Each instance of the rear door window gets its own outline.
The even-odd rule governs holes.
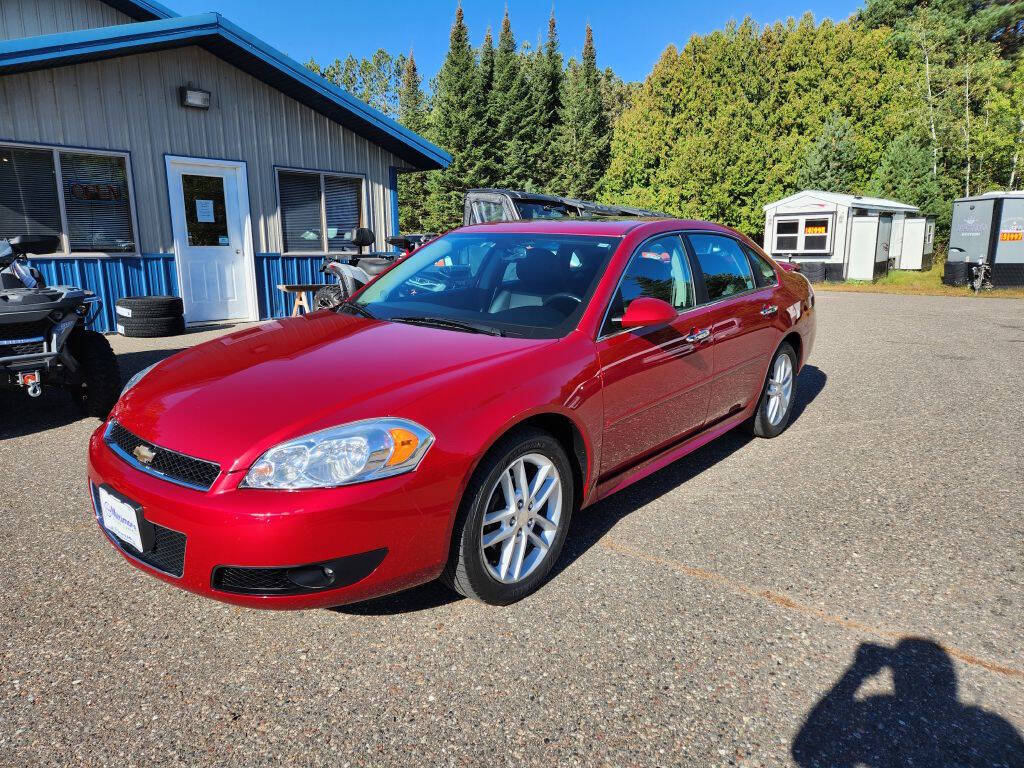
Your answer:
[[[768,287],[776,284],[778,279],[774,267],[763,257],[754,250],[746,246],[741,246],[747,255],[752,266],[756,283],[760,287]]]
[[[752,290],[756,287],[753,272],[747,257],[737,241],[725,236],[712,234],[691,234],[687,236],[703,275],[709,303]]]

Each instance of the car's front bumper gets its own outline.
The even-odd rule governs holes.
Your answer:
[[[152,575],[187,590],[222,601],[253,607],[287,609],[331,606],[358,601],[403,589],[433,579],[440,573],[446,556],[455,488],[448,491],[416,473],[333,489],[293,491],[273,491],[237,488],[242,475],[222,477],[208,493],[180,486],[136,469],[114,453],[103,439],[105,424],[90,439],[88,475],[93,511],[97,511],[96,488],[104,485],[141,506],[143,520],[156,531],[156,543],[149,553],[140,553],[105,530],[96,515],[102,531],[128,561]],[[327,588],[297,589],[286,572],[269,573],[271,569],[297,568],[312,565],[329,566],[335,578]],[[428,488],[416,493],[417,480]],[[265,591],[264,586],[276,584],[277,591]]]

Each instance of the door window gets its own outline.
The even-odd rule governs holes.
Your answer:
[[[182,174],[182,182],[187,236],[189,246],[230,246],[225,202],[224,179],[219,176],[211,176]]]
[[[750,264],[739,243],[731,238],[719,235],[703,234],[692,234],[688,236],[703,275],[709,301],[716,301],[754,289],[755,283]]]
[[[630,303],[638,297],[652,297],[668,302],[681,311],[695,306],[695,290],[689,263],[678,235],[668,235],[645,243],[634,254],[624,273],[618,289],[612,301],[602,336],[621,330],[621,318]]]
[[[759,287],[765,287],[775,285],[778,279],[774,268],[769,264],[767,260],[754,250],[746,246],[742,246],[750,261],[753,266],[755,279]]]
[[[485,223],[505,220],[504,208],[502,202],[484,199],[478,199],[471,202],[473,217],[472,223]]]

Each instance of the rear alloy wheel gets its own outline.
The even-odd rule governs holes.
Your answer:
[[[492,604],[505,605],[526,597],[543,582],[561,551],[571,516],[573,501],[573,475],[565,453],[560,444],[548,433],[530,429],[511,434],[500,442],[483,461],[468,488],[456,524],[451,556],[442,578],[460,594]]]
[[[758,437],[772,438],[782,433],[787,427],[792,414],[794,387],[796,372],[796,355],[791,345],[787,343],[781,345],[772,361],[756,412],[750,423],[751,432]]]

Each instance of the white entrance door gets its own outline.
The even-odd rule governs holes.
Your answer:
[[[245,163],[168,156],[166,160],[170,205],[179,284],[187,323],[199,323],[222,320],[256,320],[255,268],[253,256]]]

